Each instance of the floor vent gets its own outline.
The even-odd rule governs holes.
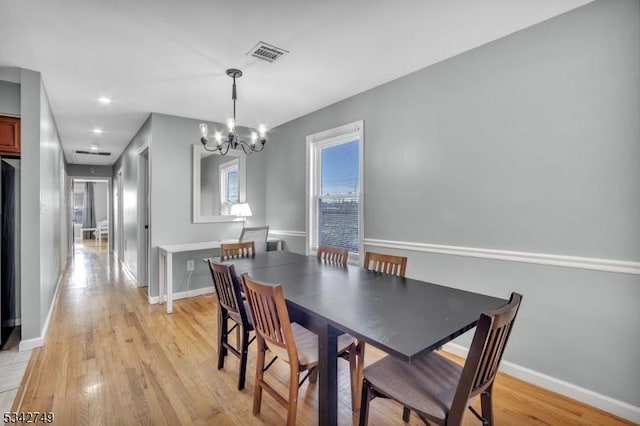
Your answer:
[[[270,62],[274,62],[282,56],[290,52],[278,47],[259,41],[247,54],[266,61]]]

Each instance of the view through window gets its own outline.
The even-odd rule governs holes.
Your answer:
[[[310,196],[308,201],[310,208],[310,250],[315,250],[320,244],[344,248],[357,255],[361,245],[361,202],[362,126],[360,122],[308,137],[309,151]]]
[[[327,245],[345,248],[354,253],[358,253],[359,247],[359,139],[321,149],[321,189],[318,199],[317,207],[318,225],[318,245]]]

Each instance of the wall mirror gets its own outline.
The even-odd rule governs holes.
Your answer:
[[[224,156],[216,152],[208,152],[200,145],[193,145],[193,159],[192,163],[193,179],[192,187],[193,211],[193,223],[242,221],[242,218],[231,215],[231,205],[246,202],[245,198],[246,190],[246,159],[242,153],[231,150]]]

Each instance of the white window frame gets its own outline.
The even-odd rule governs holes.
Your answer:
[[[220,201],[221,215],[226,215],[230,214],[231,206],[234,202],[230,202],[227,199],[228,173],[235,170],[238,174],[238,199],[235,203],[239,203],[241,198],[240,189],[240,182],[239,157],[219,165],[220,196]]]
[[[350,262],[358,262],[359,256],[363,255],[364,246],[363,242],[364,238],[364,144],[364,121],[361,120],[335,128],[306,136],[306,220],[306,238],[305,251],[307,255],[315,255],[318,246],[317,235],[318,218],[316,209],[321,187],[321,154],[322,149],[333,145],[337,145],[355,140],[359,140],[359,192],[353,196],[358,199],[358,222],[359,254],[350,253]]]

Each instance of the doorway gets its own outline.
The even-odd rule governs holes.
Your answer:
[[[91,178],[73,177],[71,186],[70,209],[71,223],[74,248],[78,244],[100,245],[110,251],[111,240],[110,235],[111,225],[110,216],[111,178]]]

